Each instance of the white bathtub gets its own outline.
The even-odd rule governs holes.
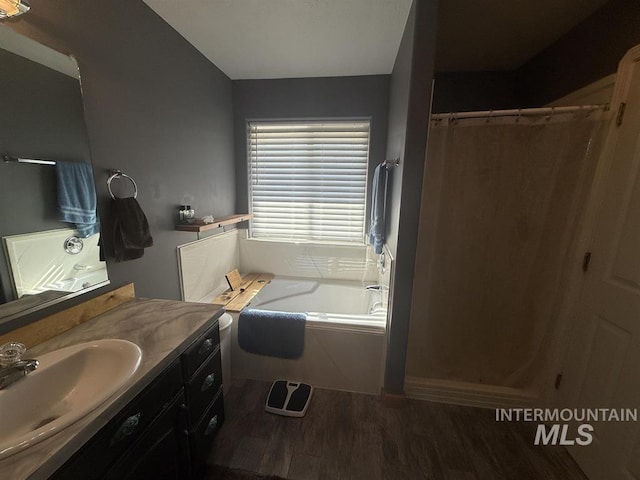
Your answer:
[[[363,282],[330,280],[322,280],[288,277],[275,277],[251,302],[249,307],[264,310],[307,313],[307,321],[319,325],[324,323],[336,327],[359,327],[364,328],[369,327],[373,330],[384,331],[386,324],[386,304],[380,291],[368,290]]]
[[[304,353],[301,358],[293,360],[262,356],[244,352],[239,346],[237,340],[237,320],[232,327],[232,373],[234,377],[265,380],[292,379],[306,382],[319,387],[358,392],[378,394],[382,383],[385,337],[386,315],[380,292],[367,290],[362,282],[327,280],[285,277],[276,277],[252,301],[249,307],[267,310],[307,313]]]

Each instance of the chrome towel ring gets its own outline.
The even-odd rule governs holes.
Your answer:
[[[133,184],[134,190],[133,199],[137,198],[138,188],[136,183],[134,179],[129,175],[125,174],[118,170],[111,170],[110,172],[111,174],[107,180],[107,185],[109,193],[112,199],[117,199],[116,198],[111,189],[111,183],[113,179],[118,178],[124,178],[129,180]]]

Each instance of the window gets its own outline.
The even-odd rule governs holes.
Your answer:
[[[364,238],[367,175],[370,121],[326,121],[319,122],[250,122],[248,128],[249,182],[249,200],[253,217],[251,232],[253,238],[299,241],[315,241],[363,244]]]

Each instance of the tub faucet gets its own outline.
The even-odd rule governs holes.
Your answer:
[[[370,307],[369,312],[369,314],[372,315],[385,312],[384,306],[383,302],[376,302]]]
[[[384,292],[388,290],[388,287],[387,287],[383,285],[370,285],[366,286],[366,288],[367,290],[372,291]]]
[[[36,370],[39,365],[38,360],[32,359],[21,360],[20,356],[26,351],[25,345],[18,343],[9,343],[0,347],[0,390],[5,388],[25,377],[27,374]]]

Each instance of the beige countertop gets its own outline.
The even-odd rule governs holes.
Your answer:
[[[126,303],[92,319],[29,350],[26,355],[31,358],[70,345],[106,338],[126,339],[136,344],[142,349],[141,365],[127,384],[100,406],[77,422],[39,443],[0,461],[0,479],[46,479],[61,466],[114,416],[182,353],[190,343],[206,330],[210,319],[221,311],[219,305],[160,300],[137,299]]]

